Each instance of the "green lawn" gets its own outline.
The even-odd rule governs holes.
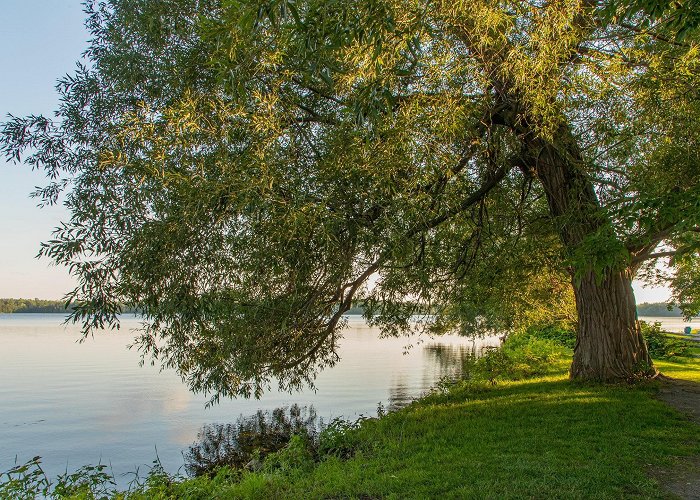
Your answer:
[[[656,364],[658,369],[665,375],[676,378],[700,383],[700,358],[682,358],[673,362],[663,361],[657,361]],[[700,355],[700,348],[696,348],[692,350],[694,355]]]
[[[556,375],[520,381],[500,382],[495,386],[461,384],[444,393],[432,395],[382,419],[366,422],[356,437],[361,444],[359,452],[349,460],[329,458],[316,465],[289,469],[283,472],[247,474],[240,483],[232,484],[223,477],[213,480],[197,479],[159,490],[165,495],[231,498],[611,498],[664,498],[659,486],[648,474],[649,468],[671,466],[677,458],[700,454],[700,428],[653,396],[659,385],[655,382],[640,386],[599,386],[570,383],[567,379],[563,359]],[[677,362],[659,362],[659,366],[667,375],[700,381],[700,364],[697,359]],[[151,490],[147,496],[158,496],[157,490]]]

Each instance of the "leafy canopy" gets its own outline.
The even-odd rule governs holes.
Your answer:
[[[89,330],[117,323],[122,304],[143,310],[145,326],[136,342],[143,352],[178,370],[192,389],[218,396],[260,394],[274,378],[286,390],[312,383],[315,373],[334,363],[345,310],[362,298],[367,316],[391,336],[418,329],[434,333],[477,326],[506,329],[556,316],[571,318],[570,272],[621,265],[643,270],[649,279],[661,279],[653,259],[673,254],[671,278],[681,307],[698,310],[700,200],[699,163],[700,76],[697,31],[667,23],[664,11],[647,13],[644,6],[608,9],[586,1],[396,0],[114,0],[86,3],[87,25],[93,37],[82,64],[57,84],[62,102],[54,117],[11,118],[1,129],[4,154],[46,172],[51,182],[36,194],[43,203],[65,202],[72,215],[42,248],[42,254],[70,268],[80,285],[67,297],[79,303],[72,316]],[[606,227],[574,249],[564,248],[558,235],[568,216],[553,218],[536,175],[523,160],[525,135],[556,145],[556,130],[569,130],[586,162],[582,167],[597,193]],[[412,315],[430,313],[435,321],[413,324]]]

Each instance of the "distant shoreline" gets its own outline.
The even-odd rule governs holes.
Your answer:
[[[0,313],[51,313],[64,314],[70,312],[71,304],[65,301],[37,299],[28,299],[0,298]]]

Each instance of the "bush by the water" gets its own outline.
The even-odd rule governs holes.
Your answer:
[[[466,366],[463,371],[465,378],[477,380],[484,379],[493,383],[499,379],[519,379],[546,374],[558,368],[553,363],[561,357],[565,349],[560,343],[550,339],[543,339],[522,333],[509,336],[501,347],[488,349],[483,356],[472,361],[470,366]]]
[[[576,342],[576,335],[575,328],[569,325],[551,324],[553,325],[538,326],[534,326],[527,329],[523,334],[527,336],[545,340],[550,340],[567,348],[574,349]]]
[[[328,456],[346,459],[354,455],[360,443],[356,430],[369,418],[361,417],[354,422],[336,418],[326,425],[317,415],[313,407],[300,407],[296,404],[288,408],[278,408],[270,412],[259,411],[251,416],[241,416],[234,424],[215,424],[205,425],[198,434],[198,440],[184,453],[185,469],[190,476],[214,476],[223,468],[234,474],[244,470],[301,468]]]
[[[288,408],[277,408],[271,412],[259,410],[255,415],[245,417],[241,416],[234,424],[215,424],[205,425],[198,434],[197,442],[190,446],[185,455],[185,469],[191,476],[212,475],[218,469],[225,466],[234,469],[258,469],[267,455],[281,450],[289,444],[293,436],[299,436],[314,452],[318,442],[318,436],[323,424],[318,418],[314,408],[300,407],[296,404]]]
[[[669,358],[677,356],[685,356],[689,354],[692,344],[687,340],[677,336],[668,333],[662,330],[661,323],[657,322],[651,323],[640,321],[642,334],[647,343],[648,349],[652,358]]]

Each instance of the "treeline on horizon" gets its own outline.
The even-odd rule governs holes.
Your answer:
[[[669,307],[669,305],[663,302],[657,303],[643,303],[637,305],[637,312],[638,316],[648,316],[671,317],[678,317],[682,316],[682,313],[678,307],[674,305]]]
[[[0,313],[64,313],[69,312],[72,308],[72,304],[67,305],[65,301],[54,300],[32,299],[28,299],[0,298]],[[639,316],[654,316],[679,317],[682,315],[680,309],[674,305],[670,308],[666,303],[661,302],[657,303],[643,303],[637,305],[637,312]],[[362,304],[356,303],[351,309],[346,312],[350,315],[359,315],[363,314],[364,309]],[[122,311],[128,313],[133,312],[132,309]]]
[[[48,300],[35,298],[31,299],[0,298],[0,313],[69,313],[73,308],[73,303],[67,303],[61,300]],[[132,313],[135,309],[128,308],[124,308],[123,313]]]
[[[36,299],[28,299],[0,298],[0,313],[67,313],[70,309],[70,305],[67,306],[66,301]]]

